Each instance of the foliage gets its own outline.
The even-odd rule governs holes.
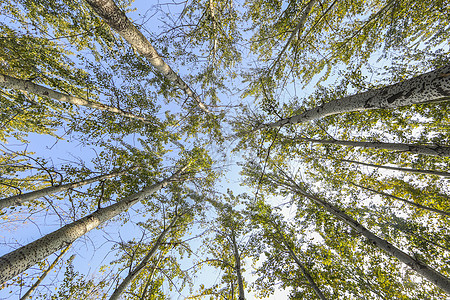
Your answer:
[[[169,177],[160,191],[150,195],[76,241],[70,251],[85,259],[66,259],[65,267],[46,279],[33,295],[41,299],[108,299],[116,285],[146,256],[163,230],[179,212],[181,216],[147,264],[122,295],[124,299],[168,299],[175,296],[193,299],[237,299],[245,297],[277,297],[282,290],[292,299],[314,299],[320,290],[327,299],[445,299],[445,292],[375,245],[311,198],[321,199],[371,232],[449,279],[449,179],[439,175],[403,172],[408,169],[449,172],[449,155],[424,155],[411,150],[395,151],[384,148],[344,146],[337,141],[348,141],[450,148],[449,86],[436,87],[443,96],[439,102],[393,108],[332,114],[301,124],[270,128],[265,125],[308,111],[320,111],[325,103],[336,104],[344,97],[394,84],[435,69],[449,66],[450,2],[446,0],[362,0],[336,1],[195,0],[148,4],[114,1],[139,32],[151,43],[164,61],[180,76],[176,81],[188,85],[212,113],[207,114],[148,59],[110,27],[88,4],[95,1],[67,0],[0,0],[0,81],[3,74],[43,86],[54,91],[118,109],[146,120],[131,118],[108,111],[69,104],[26,89],[15,90],[0,82],[0,199],[118,171],[124,174],[54,194],[48,194],[23,205],[1,211],[4,249],[15,249],[52,231],[131,197]],[[44,260],[22,275],[4,283],[2,293],[12,298],[23,294],[21,288],[31,285],[48,263]],[[425,87],[414,87],[398,93],[405,97]],[[92,259],[92,268],[86,269],[88,259]],[[388,171],[381,167],[402,168]]]

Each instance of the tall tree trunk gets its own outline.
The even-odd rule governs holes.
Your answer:
[[[158,260],[154,266],[153,265],[152,271],[148,279],[141,295],[139,299],[140,300],[144,300],[148,298],[146,296],[150,283],[152,283],[154,274],[155,274],[158,266],[162,259],[162,255],[159,256]],[[150,294],[152,290],[151,288],[150,292]]]
[[[212,59],[213,63],[211,64],[215,65],[216,63],[216,56],[218,48],[217,30],[217,26],[216,13],[216,7],[215,9],[213,0],[209,0],[208,6],[209,5],[210,16],[212,21],[213,28],[213,35],[211,43],[210,41],[212,52]]]
[[[243,280],[241,272],[241,265],[240,254],[237,245],[235,237],[235,234],[233,229],[231,229],[232,231],[231,237],[233,249],[233,252],[235,260],[235,264],[234,268],[236,272],[238,284],[239,298],[239,300],[245,300],[245,294],[244,289]]]
[[[409,200],[379,191],[366,187],[359,185],[355,183],[351,182],[351,184],[361,188],[372,192],[375,193],[401,201],[402,201],[410,205],[417,207],[417,208],[426,210],[441,214],[442,215],[448,217],[450,216],[450,213],[437,209],[426,206],[421,205]]]
[[[182,90],[190,97],[197,102],[197,105],[205,112],[209,114],[210,112],[206,106],[199,97],[182,79],[179,75],[174,72],[171,68],[160,56],[149,41],[133,24],[113,1],[114,0],[85,0],[101,18],[113,29],[121,36],[139,53],[146,58],[148,62],[152,65],[166,78]]]
[[[360,162],[358,161],[348,160],[342,159],[343,162],[353,163],[357,164],[371,167],[397,171],[419,174],[432,175],[444,177],[450,177],[450,173],[442,171],[426,170],[407,168],[394,167],[378,165],[367,163]]]
[[[53,186],[30,192],[9,197],[0,199],[0,209],[6,208],[8,207],[21,205],[25,202],[31,201],[38,198],[51,195],[57,193],[65,191],[89,184],[94,182],[108,179],[125,174],[131,170],[138,168],[136,167],[123,171],[110,173],[111,174],[102,175],[88,179],[72,183],[65,184],[57,186]]]
[[[49,267],[44,272],[39,278],[24,295],[24,296],[19,299],[21,300],[25,300],[29,298],[34,290],[35,290],[50,272],[56,265],[58,262],[62,257],[69,249],[71,246],[71,244],[70,244],[65,248],[61,251],[61,252]]]
[[[365,237],[374,245],[390,254],[408,266],[450,295],[450,279],[446,277],[419,260],[409,255],[385,240],[380,238],[366,228],[361,224],[334,205],[304,191],[291,178],[287,178],[295,185],[290,187],[296,192],[321,206],[327,211],[351,227],[356,231]]]
[[[273,128],[291,124],[298,124],[321,118],[327,116],[343,113],[361,111],[375,109],[389,109],[416,104],[440,101],[450,100],[450,65],[449,65],[433,71],[396,84],[354,95],[335,100],[284,119],[272,123],[260,125],[255,130],[267,128]]]
[[[0,87],[20,90],[26,92],[32,93],[44,97],[48,97],[59,101],[68,103],[73,104],[79,106],[84,106],[95,109],[103,110],[108,112],[117,114],[125,117],[142,121],[142,122],[150,124],[151,122],[142,117],[133,114],[122,110],[118,108],[96,102],[65,94],[34,83],[30,81],[16,78],[8,76],[9,75],[0,74]]]
[[[307,280],[311,287],[314,291],[319,299],[323,300],[327,300],[327,299],[324,295],[311,276],[308,271],[300,261],[286,239],[285,238],[283,234],[278,227],[274,222],[270,222],[277,232],[280,237],[281,237],[282,241],[289,253],[296,263],[300,269],[303,275]]]
[[[156,252],[158,248],[161,244],[164,238],[167,233],[175,224],[179,217],[179,215],[176,215],[171,222],[161,233],[150,250],[147,254],[142,260],[124,279],[119,286],[118,286],[109,299],[112,300],[118,300],[121,294],[125,291],[127,287],[131,282],[143,269]]]
[[[395,151],[409,152],[411,153],[427,155],[446,157],[450,157],[450,147],[434,145],[420,145],[397,143],[369,142],[352,141],[334,140],[329,140],[315,139],[303,137],[297,137],[292,140],[297,140],[306,141],[314,143],[327,144],[349,146],[366,148],[381,149]]]
[[[184,169],[183,167],[170,177],[163,180],[148,187],[137,193],[122,199],[116,203],[104,208],[99,209],[93,213],[61,228],[31,243],[0,257],[0,285],[26,270],[49,255],[63,248],[72,243],[77,239],[98,226],[125,211],[133,205],[168,185],[172,181],[176,179]]]

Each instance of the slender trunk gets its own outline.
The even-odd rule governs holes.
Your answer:
[[[343,113],[377,109],[389,109],[416,104],[441,101],[445,101],[450,99],[450,65],[396,84],[354,95],[335,100],[284,119],[271,123],[258,126],[255,130],[278,127],[291,124],[298,124],[321,118],[327,116]]]
[[[168,185],[171,181],[175,180],[184,168],[183,168],[170,177],[163,180],[148,187],[137,193],[127,197],[107,207],[99,209],[91,214],[61,228],[31,243],[0,257],[0,284],[4,283],[53,253],[72,243],[77,239],[98,226],[125,211],[133,205]]]
[[[300,269],[303,275],[307,280],[319,299],[323,300],[327,300],[327,299],[314,281],[314,280],[295,254],[292,249],[291,250],[287,244],[286,246],[288,250],[288,251]]]
[[[0,74],[0,87],[20,90],[26,92],[32,93],[44,97],[48,97],[59,101],[73,104],[79,106],[85,106],[90,108],[102,110],[120,115],[128,118],[135,119],[139,120],[145,123],[151,123],[144,118],[122,110],[118,108],[96,102],[65,94],[34,83],[30,81],[16,78],[8,76],[9,75]]]
[[[371,167],[385,169],[397,171],[407,172],[412,173],[419,174],[432,175],[444,177],[450,177],[450,173],[442,171],[427,170],[423,170],[408,168],[393,167],[387,166],[377,165],[368,163],[358,162],[360,161],[347,160],[343,159],[342,161],[345,162],[358,164]]]
[[[179,215],[176,215],[171,222],[161,233],[150,250],[140,263],[126,276],[119,286],[118,286],[109,299],[111,300],[115,300],[119,299],[120,295],[124,292],[133,279],[139,274],[156,252],[158,248],[161,244],[164,238],[167,233],[174,225],[179,217]]]
[[[235,264],[234,268],[236,272],[238,284],[239,298],[239,300],[245,300],[244,288],[242,275],[241,272],[241,265],[240,256],[235,238],[234,229],[230,229],[232,230],[231,238],[233,246],[233,252],[235,260]]]
[[[301,137],[297,137],[293,140],[299,140],[306,141],[314,143],[327,144],[340,145],[358,147],[367,148],[382,149],[386,150],[408,152],[418,154],[437,156],[446,157],[450,157],[450,147],[434,145],[420,145],[397,143],[369,142],[350,141],[336,140],[326,140],[316,139]]]
[[[283,234],[275,223],[271,222],[278,234],[281,238],[283,243],[291,256],[294,260],[300,269],[303,275],[307,280],[319,299],[323,300],[327,300],[327,299],[324,295],[311,276],[308,271],[300,261],[285,238]]]
[[[156,68],[163,76],[185,92],[190,97],[196,101],[198,106],[205,112],[209,114],[210,112],[207,107],[203,103],[197,94],[185,83],[179,75],[174,72],[168,64],[164,62],[164,61],[148,40],[133,24],[113,1],[114,0],[85,0],[99,16],[113,29],[121,36],[139,53],[146,58],[148,62]]]
[[[448,217],[450,216],[450,213],[437,209],[421,205],[409,200],[402,198],[389,194],[382,192],[366,187],[356,184],[351,182],[351,184],[361,188],[372,192],[375,193],[401,201],[402,201],[410,205],[417,207],[417,208],[426,210],[441,214],[442,215]]]
[[[214,6],[213,0],[209,0],[209,9],[212,22],[213,29],[213,33],[212,42],[209,43],[212,44],[212,52],[213,56],[212,61],[214,66],[216,62],[216,57],[218,45],[217,34],[216,16],[215,12],[216,10]]]
[[[31,201],[38,198],[65,191],[89,184],[99,181],[104,180],[125,174],[131,170],[129,168],[128,170],[119,172],[115,172],[105,175],[103,175],[80,181],[61,185],[48,187],[38,190],[22,194],[0,199],[0,209],[6,208],[8,207],[21,205],[25,202]]]
[[[24,296],[19,299],[21,300],[25,300],[29,298],[33,292],[45,278],[56,265],[58,262],[62,257],[68,250],[71,246],[71,244],[70,244],[65,248],[64,248],[54,261],[48,268],[48,269],[44,271],[44,272],[28,291],[26,292]]]
[[[272,69],[277,65],[283,55],[294,38],[294,37],[298,35],[306,22],[308,16],[317,0],[310,0],[308,4],[306,6],[295,29],[294,30],[291,34],[282,50],[273,64],[271,68]]]
[[[365,237],[374,245],[390,254],[408,266],[450,295],[450,279],[446,277],[419,260],[409,255],[396,247],[387,241],[380,238],[366,228],[344,212],[335,206],[317,197],[305,192],[294,182],[296,186],[294,190],[310,200],[323,207],[327,211],[351,227],[356,231]]]
[[[146,299],[146,295],[148,290],[148,288],[150,284],[153,280],[153,277],[155,273],[158,266],[162,259],[162,255],[161,254],[158,260],[154,266],[152,270],[152,272],[149,277],[148,281],[147,281],[141,296],[139,300],[143,300]]]

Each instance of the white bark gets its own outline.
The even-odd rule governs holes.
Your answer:
[[[89,184],[94,182],[104,180],[125,174],[131,170],[125,170],[127,171],[116,172],[109,174],[95,177],[81,181],[55,186],[48,187],[38,190],[5,198],[0,199],[0,209],[6,208],[8,207],[22,205],[23,203],[31,201],[38,198],[51,195],[57,193],[65,191]]]
[[[118,300],[120,296],[126,289],[131,282],[144,268],[156,252],[158,248],[161,244],[164,238],[167,233],[175,224],[179,217],[179,215],[176,215],[171,222],[161,233],[150,250],[147,254],[142,260],[124,279],[119,286],[118,286],[109,299],[110,300]]]
[[[98,226],[125,211],[133,205],[166,186],[182,172],[183,168],[170,177],[152,185],[135,194],[122,199],[114,204],[104,208],[99,209],[93,213],[61,228],[31,243],[0,257],[0,284],[6,282],[48,256],[72,243],[77,239]]]
[[[144,118],[111,106],[96,102],[65,94],[34,83],[30,81],[20,79],[8,76],[9,75],[0,74],[0,87],[19,90],[26,92],[32,93],[44,97],[48,97],[59,101],[68,103],[79,106],[85,106],[90,108],[102,110],[120,115],[128,118],[135,119],[142,121],[142,122],[150,124],[150,122]]]
[[[144,35],[140,32],[113,1],[114,0],[85,0],[101,18],[113,29],[121,36],[140,54],[146,58],[148,62],[152,65],[166,78],[182,90],[190,97],[196,101],[198,106],[205,112],[209,114],[210,112],[207,107],[203,103],[197,94],[185,83],[179,75],[174,72],[168,64],[164,61]]]
[[[381,149],[395,151],[409,152],[417,154],[429,155],[436,156],[446,157],[450,157],[450,147],[441,146],[435,145],[418,145],[412,144],[394,143],[372,142],[347,141],[339,140],[328,140],[314,139],[302,137],[297,137],[293,140],[299,140],[306,141],[314,143],[340,145],[366,148]]]
[[[377,109],[392,109],[408,105],[450,100],[450,65],[396,84],[335,100],[284,119],[272,123],[260,125],[255,130],[267,128],[273,128],[291,124],[298,124],[328,116],[343,113]]]
[[[433,175],[437,176],[446,177],[450,177],[450,173],[448,172],[440,171],[428,170],[424,170],[408,168],[393,167],[387,166],[377,165],[368,163],[358,162],[360,161],[347,160],[343,159],[342,161],[345,162],[358,164],[375,168],[378,168],[391,170],[405,172],[417,174]]]
[[[212,41],[210,42],[212,51],[212,62],[214,66],[216,63],[216,58],[218,46],[217,29],[217,25],[216,25],[218,21],[216,19],[216,12],[215,14],[216,8],[215,9],[214,4],[213,0],[209,0],[209,9],[212,22],[214,36],[212,37]]]
[[[302,190],[294,183],[297,187],[293,190],[321,206],[327,211],[351,227],[356,231],[365,237],[374,245],[392,255],[415,271],[450,295],[450,279],[446,277],[419,260],[409,255],[385,240],[380,238],[370,231],[357,221],[335,206],[313,195],[307,193]]]

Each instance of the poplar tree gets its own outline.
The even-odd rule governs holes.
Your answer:
[[[449,8],[447,1],[423,0],[300,0],[267,1],[189,0],[184,2],[135,4],[127,0],[1,0],[0,5],[0,127],[0,202],[2,227],[6,236],[2,243],[13,251],[0,259],[0,277],[11,297],[23,296],[25,286],[42,299],[122,297],[128,299],[183,297],[248,298],[252,291],[263,297],[288,288],[292,299],[443,299],[450,294],[449,172],[450,124]],[[70,245],[69,254],[80,250],[79,238],[99,226],[118,258],[105,257],[105,265],[89,274],[80,271],[84,264],[64,256],[59,264],[67,269],[55,274],[44,259]],[[175,198],[190,210],[169,228],[159,223],[174,206]],[[198,268],[207,264],[223,273],[215,284],[199,285]],[[35,241],[22,247],[28,219],[39,230],[52,223],[52,233],[44,235],[29,231]],[[172,165],[189,166],[181,174],[165,177]],[[71,143],[70,155],[52,153],[67,141]],[[102,245],[96,238],[85,244],[88,253]],[[243,184],[247,195],[232,196],[237,184]],[[150,238],[137,242],[142,229]],[[167,194],[153,196],[166,185]],[[56,145],[42,145],[50,136]],[[71,155],[78,147],[82,149],[78,158]],[[108,287],[117,282],[117,293]],[[117,240],[123,233],[129,242]]]

